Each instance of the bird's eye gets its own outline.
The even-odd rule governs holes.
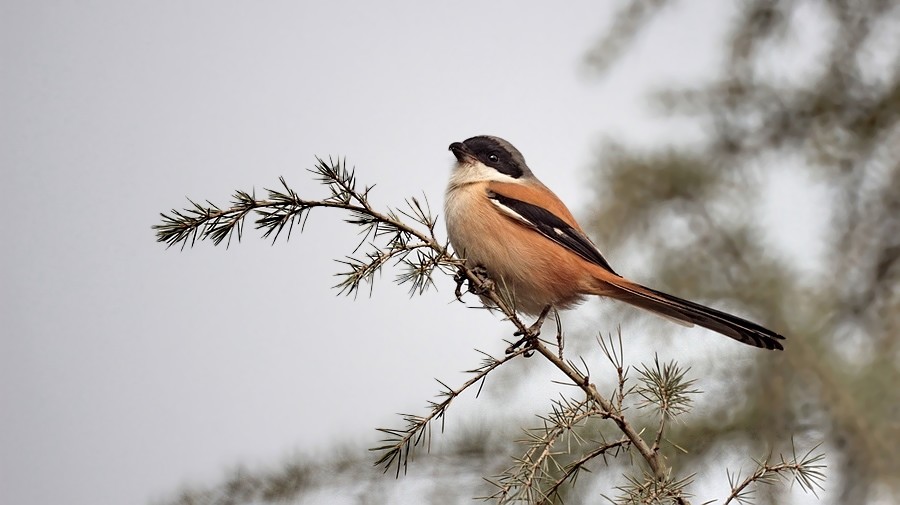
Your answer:
[[[499,159],[498,155],[494,154],[490,154],[488,157],[488,158],[490,161],[495,163],[499,162]]]

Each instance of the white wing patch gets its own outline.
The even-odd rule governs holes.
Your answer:
[[[505,205],[496,199],[494,198],[489,198],[490,202],[503,213],[531,227],[536,228],[536,224],[529,220],[511,208]],[[557,233],[561,233],[560,230],[556,229]]]
[[[490,201],[503,213],[533,228],[538,229],[537,225],[514,210],[494,198],[489,198]],[[557,227],[553,227],[552,229],[557,236],[562,237],[567,237],[567,233],[563,230]]]
[[[613,274],[618,275],[611,267],[593,243],[584,234],[544,208],[497,193],[488,190],[488,198],[500,212],[529,227],[546,237],[585,259],[607,270]]]

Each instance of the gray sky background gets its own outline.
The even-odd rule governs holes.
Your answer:
[[[233,463],[274,464],[296,452],[320,451],[336,442],[373,446],[378,437],[374,427],[399,425],[395,412],[419,412],[438,390],[434,376],[454,383],[479,360],[473,347],[500,354],[508,328],[491,315],[454,304],[450,279],[439,281],[440,291],[410,299],[386,271],[373,299],[335,297],[335,259],[351,252],[358,236],[336,213],[312,212],[306,232],[272,248],[248,226],[244,242],[227,250],[206,244],[181,252],[156,244],[151,229],[160,212],[186,204],[185,196],[224,204],[234,189],[273,187],[281,174],[305,197],[325,196],[306,171],[316,156],[345,155],[363,183],[378,183],[372,197],[378,205],[399,205],[407,197],[425,194],[438,213],[452,160],[447,144],[478,134],[498,134],[518,145],[537,174],[578,214],[590,194],[583,182],[600,140],[608,136],[631,143],[676,142],[697,138],[700,130],[657,117],[642,101],[648,90],[705,76],[716,65],[726,3],[710,0],[680,4],[652,27],[606,80],[591,79],[582,64],[585,51],[607,25],[617,3],[569,2],[564,9],[513,2],[119,2],[3,2],[0,6],[0,186],[4,188],[0,283],[0,504],[132,504],[167,496],[184,482],[212,482]],[[772,238],[790,252],[810,241],[808,215],[786,182],[771,211],[788,216]],[[706,332],[712,350],[728,347],[725,340]],[[490,405],[468,399],[472,412]]]

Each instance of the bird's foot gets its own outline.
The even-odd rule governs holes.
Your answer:
[[[554,310],[555,319],[556,323],[557,334],[558,354],[559,360],[564,360],[563,354],[563,350],[565,341],[562,326],[561,318],[558,310]]]
[[[478,295],[483,295],[494,289],[495,285],[493,281],[488,277],[488,272],[484,266],[478,265],[468,270],[476,277],[477,283],[468,277],[465,267],[460,267],[454,275],[454,280],[456,283],[454,294],[458,301],[462,301],[462,297],[463,293],[462,289],[463,285],[467,283],[466,291]]]
[[[478,285],[467,275],[467,271],[465,267],[459,267],[454,276],[454,280],[456,284],[454,293],[457,300],[462,301],[463,290],[462,292],[463,283],[468,285],[465,291],[479,295],[485,294],[494,288],[494,282],[488,277],[487,270],[480,265],[467,270],[476,277]]]
[[[530,326],[524,330],[515,331],[514,336],[521,336],[521,338],[506,349],[505,354],[511,354],[524,344],[528,348],[534,347],[540,334],[540,329],[552,306],[549,305],[544,308],[536,321]],[[533,350],[527,350],[523,354],[526,358],[533,355]]]
[[[487,269],[483,265],[478,265],[471,269],[471,271],[477,278],[481,285],[475,285],[470,278],[468,290],[477,295],[483,295],[493,290],[495,286],[494,281],[489,278]]]
[[[461,266],[457,271],[454,276],[454,280],[456,284],[454,293],[457,300],[462,302],[462,285],[466,282],[467,278],[464,270]]]

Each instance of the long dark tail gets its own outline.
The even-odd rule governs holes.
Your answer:
[[[724,335],[746,344],[761,348],[783,350],[783,345],[778,341],[786,339],[782,335],[750,321],[733,315],[633,283],[623,279],[624,282],[612,284],[617,290],[613,293],[607,292],[603,294],[672,319],[691,324],[696,324]]]

